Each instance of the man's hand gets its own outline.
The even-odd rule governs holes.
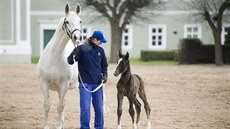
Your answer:
[[[73,63],[74,65],[74,59],[73,58],[79,51],[79,47],[75,47],[74,49],[68,57],[67,60],[68,63],[72,65]]]
[[[75,47],[73,51],[72,52],[73,55],[76,55],[78,53],[79,49],[79,47]]]
[[[108,76],[107,75],[103,75],[102,78],[103,83],[106,83],[107,81]]]

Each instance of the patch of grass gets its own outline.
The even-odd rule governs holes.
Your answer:
[[[131,64],[144,65],[176,65],[179,63],[175,61],[158,61],[160,60],[156,61],[143,61],[139,58],[130,58],[130,62]],[[37,64],[39,59],[39,57],[32,57],[31,61],[33,65],[34,64]],[[109,62],[109,59],[108,60]]]
[[[39,57],[32,57],[31,61],[33,65],[34,64],[37,64],[39,59]]]
[[[176,65],[179,63],[175,61],[170,61],[172,60],[168,61],[159,61],[161,60],[153,61],[143,61],[139,58],[130,58],[130,62],[131,64],[144,65]]]

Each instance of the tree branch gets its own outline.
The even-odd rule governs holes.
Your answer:
[[[125,14],[125,15],[122,25],[121,23],[121,27],[123,30],[128,23],[129,25],[129,21],[131,18],[131,16],[129,11],[128,10]]]
[[[230,6],[230,0],[225,0],[220,7],[218,11],[217,24],[217,30],[218,28],[220,32],[222,28],[222,20],[224,11]]]
[[[108,12],[106,8],[106,4],[102,3],[97,2],[99,1],[90,0],[86,0],[86,4],[89,5],[93,6],[94,8],[104,16],[107,17],[110,21],[112,17],[108,14]]]
[[[217,29],[213,21],[212,20],[212,19],[208,11],[209,10],[205,10],[204,14],[205,18],[209,24],[212,30],[214,31],[218,30]]]

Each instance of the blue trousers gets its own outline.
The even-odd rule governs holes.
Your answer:
[[[95,114],[94,127],[96,129],[104,129],[104,121],[103,104],[103,92],[102,88],[101,88],[95,92],[92,93],[85,90],[82,84],[83,83],[79,83],[80,99],[80,117],[81,129],[90,129],[90,115],[91,99],[93,105]],[[98,84],[90,84],[84,83],[84,85],[87,89],[91,91],[97,88]]]

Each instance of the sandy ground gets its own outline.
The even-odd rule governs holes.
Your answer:
[[[131,67],[133,73],[137,73],[144,78],[147,97],[152,109],[151,116],[152,129],[230,129],[230,66],[225,66],[217,67],[214,65],[193,65],[171,66],[150,66],[132,65]],[[41,129],[43,126],[44,117],[43,104],[43,96],[40,89],[36,75],[36,65],[0,65],[0,129]],[[112,75],[115,65],[111,64],[109,67],[109,79],[105,89],[107,98],[107,102],[110,112],[105,115],[105,129],[112,129],[116,128],[117,117],[116,112],[117,103],[116,96],[116,83],[119,78],[117,78]],[[79,129],[79,88],[69,91],[66,97],[65,116],[65,121],[64,125],[65,129]],[[57,111],[56,109],[58,101],[57,93],[51,90],[50,92],[51,107],[49,117],[50,117],[51,129],[55,128],[57,116]],[[122,124],[123,129],[132,129],[131,119],[128,112],[128,102],[125,97],[123,105]],[[146,125],[146,114],[142,105],[141,120],[141,129],[144,129]],[[92,114],[91,124],[93,127],[94,116],[93,111]]]

